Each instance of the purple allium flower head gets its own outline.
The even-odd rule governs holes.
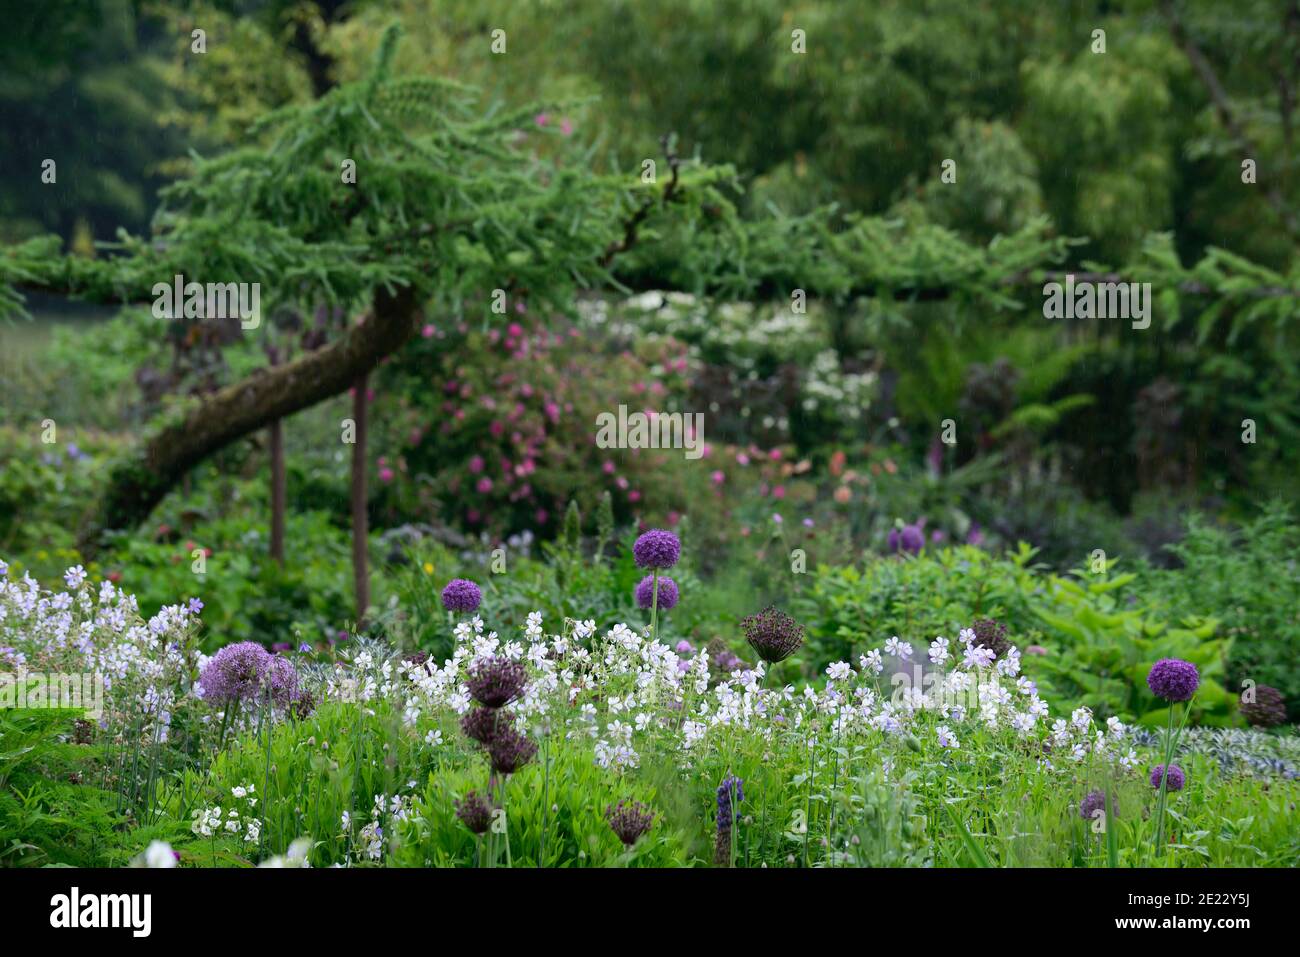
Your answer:
[[[471,696],[481,704],[489,708],[499,708],[517,699],[524,691],[528,679],[524,663],[499,656],[479,660],[470,667],[467,682]]]
[[[1106,795],[1102,790],[1093,790],[1082,799],[1079,809],[1080,816],[1085,820],[1091,821],[1098,810],[1106,809],[1108,803]],[[1111,814],[1118,816],[1118,805],[1116,800],[1109,801]]]
[[[455,815],[473,834],[480,835],[486,832],[491,824],[492,814],[492,809],[487,799],[474,791],[469,791],[455,806]]]
[[[633,553],[637,565],[641,567],[660,569],[666,569],[675,565],[680,557],[681,545],[677,535],[666,530],[654,529],[641,534],[634,544]]]
[[[1277,689],[1264,685],[1257,685],[1254,689],[1254,700],[1241,703],[1239,709],[1250,725],[1260,727],[1274,727],[1284,723],[1287,715],[1284,697]]]
[[[671,577],[661,576],[658,580],[658,607],[662,610],[667,610],[672,608],[678,603],[679,597],[678,587]],[[654,594],[654,576],[647,576],[638,583],[635,589],[635,597],[638,607],[645,609],[651,608]]]
[[[623,799],[615,806],[607,807],[605,814],[607,822],[623,844],[630,847],[649,830],[655,817],[654,812],[642,803]]]
[[[222,647],[208,662],[198,679],[204,701],[215,704],[227,704],[252,699],[257,695],[263,671],[268,667],[270,656],[261,644],[245,641]]]
[[[675,648],[678,654],[692,654],[694,651],[694,646],[687,640],[683,639],[678,642]]]
[[[474,582],[464,579],[453,579],[444,588],[441,594],[442,603],[447,610],[455,612],[473,612],[480,606],[482,598],[481,590]]]
[[[461,720],[461,730],[470,738],[485,746],[490,745],[497,733],[498,728],[513,727],[513,716],[509,711],[482,707],[469,710]]]
[[[1182,659],[1164,658],[1155,663],[1148,674],[1147,683],[1152,693],[1158,697],[1172,702],[1185,701],[1191,698],[1199,686],[1199,674],[1195,665]]]
[[[1176,792],[1182,790],[1185,785],[1185,774],[1179,766],[1170,764],[1165,784],[1167,792]],[[1159,789],[1164,765],[1156,765],[1151,772],[1150,781],[1153,788]]]
[[[499,726],[491,742],[487,747],[492,769],[496,773],[511,774],[532,760],[538,749],[535,742],[508,726]]]
[[[748,643],[762,659],[770,664],[780,662],[795,652],[803,642],[803,628],[788,615],[770,606],[757,614],[745,617],[741,623]]]
[[[296,670],[291,660],[278,655],[268,656],[262,678],[262,684],[257,693],[258,700],[264,700],[269,691],[270,700],[275,704],[282,707],[289,705],[297,697],[298,679]]]
[[[887,540],[888,549],[892,553],[906,552],[914,555],[921,551],[925,543],[925,537],[920,523],[916,524],[904,526],[900,529],[894,528],[890,530]]]

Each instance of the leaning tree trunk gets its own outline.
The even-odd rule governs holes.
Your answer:
[[[352,453],[351,480],[352,556],[357,627],[359,631],[363,627],[365,614],[369,606],[367,491],[366,487],[367,447],[368,376],[363,374],[355,381],[353,399],[354,441]]]
[[[105,531],[135,528],[187,471],[223,447],[282,418],[345,391],[409,338],[417,323],[419,311],[414,293],[407,287],[392,294],[377,290],[372,311],[337,341],[283,365],[258,371],[244,379],[192,402],[163,423],[111,469],[104,492],[82,525],[78,541],[84,556],[93,556],[101,545]]]

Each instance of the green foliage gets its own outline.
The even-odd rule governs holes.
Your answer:
[[[81,713],[67,710],[18,710],[0,707],[0,865],[26,867],[67,866],[84,867],[102,864],[100,855],[116,840],[112,830],[122,824],[115,795],[96,786],[99,771],[89,746],[71,743],[72,726]]]
[[[1281,690],[1292,722],[1300,713],[1300,566],[1296,563],[1300,544],[1300,528],[1290,507],[1275,501],[1260,516],[1236,529],[1215,525],[1193,515],[1185,540],[1169,548],[1183,566],[1178,570],[1153,570],[1143,575],[1143,587],[1156,601],[1182,614],[1212,616],[1221,622],[1221,632],[1231,639],[1227,678],[1231,692],[1238,695],[1248,681]]]
[[[1234,696],[1223,688],[1224,664],[1232,639],[1215,638],[1218,622],[1192,616],[1170,619],[1137,602],[1138,594],[1124,591],[1137,577],[1133,573],[1117,575],[1081,569],[1071,577],[1049,576],[1028,604],[1032,619],[1042,630],[1047,653],[1028,660],[1025,670],[1039,682],[1043,695],[1067,711],[1084,704],[1101,716],[1113,715],[1159,727],[1167,722],[1168,707],[1153,696],[1146,685],[1146,676],[1157,659],[1172,657],[1190,661],[1200,670],[1201,682],[1192,706],[1193,720],[1210,724],[1225,724],[1234,717]]]
[[[1101,718],[1111,715],[1152,725],[1163,725],[1166,713],[1144,683],[1152,663],[1163,657],[1179,657],[1197,664],[1203,678],[1193,711],[1195,721],[1223,725],[1234,718],[1234,697],[1223,688],[1224,663],[1232,639],[1215,637],[1217,622],[1182,612],[1172,616],[1134,590],[1126,590],[1136,576],[1080,571],[1067,576],[1051,574],[1032,564],[1034,550],[1023,544],[1007,558],[999,558],[973,547],[944,548],[913,558],[866,558],[862,567],[820,568],[796,605],[808,631],[809,663],[818,670],[831,661],[852,660],[868,645],[874,646],[888,636],[954,636],[978,617],[992,617],[1008,625],[1010,639],[1022,648],[1024,671],[1038,683],[1042,696],[1061,712],[1085,705]]]
[[[353,616],[348,537],[321,512],[291,513],[286,524],[286,538],[291,544],[293,558],[280,565],[271,559],[264,525],[242,516],[215,519],[192,531],[188,537],[166,528],[159,539],[127,538],[103,562],[118,575],[121,586],[138,595],[142,612],[152,614],[163,605],[191,595],[203,598],[204,647],[210,654],[223,644],[251,640],[268,645],[282,641],[295,647],[303,641],[313,645],[337,640]],[[203,573],[194,572],[195,550],[205,550]]]
[[[837,808],[831,843],[842,850],[834,861],[840,866],[863,867],[922,867],[931,865],[933,849],[925,829],[925,817],[920,803],[911,792],[907,776],[900,782],[888,782],[880,772],[864,772],[846,783],[835,796]]]

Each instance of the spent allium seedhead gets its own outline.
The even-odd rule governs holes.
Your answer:
[[[1097,811],[1107,808],[1107,796],[1102,790],[1092,790],[1081,801],[1079,811],[1081,817],[1086,820],[1091,821]],[[1109,811],[1112,816],[1118,816],[1118,805],[1117,800],[1113,799],[1109,802],[1110,806]]]
[[[675,582],[670,577],[660,576],[658,580],[658,608],[663,611],[675,607],[679,599],[679,590]],[[635,596],[638,607],[645,609],[651,609],[654,593],[654,576],[647,576],[638,583],[635,589]]]
[[[1182,790],[1185,784],[1185,774],[1179,766],[1170,764],[1165,784],[1167,792],[1176,792]],[[1150,782],[1153,788],[1159,789],[1164,765],[1158,765],[1153,768],[1150,778]]]
[[[482,595],[480,589],[474,582],[463,579],[453,579],[444,588],[441,594],[441,598],[444,606],[447,610],[455,612],[472,612],[478,609],[481,603]]]
[[[262,674],[268,665],[270,656],[263,646],[255,642],[240,642],[222,647],[205,665],[199,679],[201,695],[205,701],[214,704],[231,704],[255,698],[258,693]]]
[[[529,738],[515,731],[512,727],[499,726],[492,740],[487,746],[492,769],[499,774],[511,774],[532,760],[538,749],[537,745]]]
[[[971,626],[975,636],[974,644],[991,650],[994,654],[995,658],[999,658],[1010,649],[1011,643],[1007,638],[1007,626],[991,618],[976,619]]]
[[[1150,689],[1155,696],[1172,702],[1185,701],[1191,698],[1199,685],[1199,674],[1195,665],[1185,660],[1169,658],[1165,658],[1155,662],[1148,675],[1147,682]]]
[[[299,687],[290,703],[289,708],[290,713],[299,720],[306,720],[315,710],[316,702],[312,693],[304,688]]]
[[[795,652],[803,642],[804,629],[795,622],[793,618],[776,608],[770,606],[757,614],[745,617],[741,622],[748,643],[762,659],[770,664],[780,662]]]
[[[461,720],[461,727],[466,736],[486,746],[490,744],[496,735],[499,728],[513,726],[513,715],[507,711],[482,707],[469,710]]]
[[[605,815],[611,828],[623,844],[630,847],[649,830],[652,825],[655,815],[647,806],[639,802],[623,799],[615,806],[607,807]]]
[[[1251,725],[1259,727],[1274,727],[1284,723],[1287,715],[1285,701],[1281,693],[1271,686],[1257,685],[1254,689],[1254,700],[1250,702],[1243,702],[1240,706],[1241,713]]]
[[[474,834],[480,835],[486,832],[491,824],[492,814],[492,809],[488,800],[474,791],[469,791],[455,806],[455,812],[458,819]]]
[[[523,663],[499,656],[479,660],[470,667],[466,683],[472,697],[481,704],[489,708],[499,708],[517,699],[524,691],[527,679],[526,667]]]
[[[641,567],[660,569],[666,569],[675,565],[680,557],[681,545],[677,535],[666,530],[654,529],[641,534],[634,544],[633,553],[637,565]]]

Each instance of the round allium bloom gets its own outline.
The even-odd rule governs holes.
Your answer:
[[[487,799],[474,791],[469,791],[455,806],[455,815],[473,834],[480,835],[486,832],[491,824],[492,816],[492,808]]]
[[[972,628],[975,634],[974,644],[991,650],[996,658],[1002,657],[1011,647],[1011,643],[1007,638],[1007,626],[994,619],[984,618],[973,621]]]
[[[201,695],[206,702],[217,704],[228,704],[253,699],[258,693],[262,674],[268,666],[271,657],[261,644],[246,641],[228,645],[220,649],[206,664],[199,678]]]
[[[471,739],[485,746],[490,745],[500,728],[513,726],[513,715],[509,712],[485,707],[473,709],[466,713],[460,722],[462,731]]]
[[[1091,821],[1097,811],[1105,809],[1107,805],[1106,794],[1101,790],[1093,790],[1082,799],[1079,809],[1080,816],[1085,820]],[[1118,807],[1117,800],[1112,800],[1110,810],[1112,815],[1118,816]]]
[[[624,799],[615,806],[606,807],[605,817],[611,828],[625,846],[631,846],[651,828],[655,816],[653,811],[639,802]]]
[[[517,699],[524,691],[527,680],[526,668],[523,663],[499,656],[479,660],[470,667],[466,683],[472,698],[488,708],[499,708]]]
[[[479,608],[482,598],[481,590],[474,582],[464,579],[453,579],[444,588],[441,594],[442,603],[447,610],[455,612],[473,612]]]
[[[925,543],[924,533],[918,525],[907,525],[900,530],[896,528],[890,531],[888,537],[888,547],[890,552],[895,553],[904,552],[916,554],[921,551]]]
[[[497,773],[510,775],[531,761],[537,753],[538,747],[534,741],[510,727],[499,727],[493,739],[487,746],[492,770]]]
[[[679,601],[679,590],[672,578],[661,576],[658,580],[658,609],[667,610],[673,608]],[[638,607],[645,609],[651,609],[654,596],[654,576],[647,576],[638,583],[635,589],[635,597]]]
[[[681,546],[680,541],[674,533],[664,530],[654,529],[641,534],[634,544],[633,552],[636,563],[639,567],[662,569],[666,569],[675,565],[680,557]]]
[[[1179,766],[1170,764],[1165,784],[1167,792],[1176,792],[1182,790],[1185,785],[1185,774]],[[1153,768],[1150,778],[1150,782],[1153,788],[1159,789],[1164,765],[1158,765]]]
[[[1199,674],[1195,665],[1182,659],[1164,658],[1156,662],[1152,667],[1147,678],[1147,683],[1154,696],[1173,702],[1185,701],[1191,698],[1199,685]]]
[[[1240,704],[1240,712],[1251,725],[1259,727],[1272,727],[1280,725],[1287,719],[1285,701],[1281,693],[1271,686],[1257,685],[1254,689],[1254,701]]]
[[[758,614],[745,617],[741,622],[747,642],[764,661],[773,664],[781,661],[793,654],[803,642],[804,630],[792,617],[770,606]]]
[[[268,656],[263,676],[263,684],[258,693],[258,699],[264,699],[268,693],[272,702],[281,707],[289,706],[297,696],[298,686],[298,676],[293,663],[287,658],[278,655]]]

